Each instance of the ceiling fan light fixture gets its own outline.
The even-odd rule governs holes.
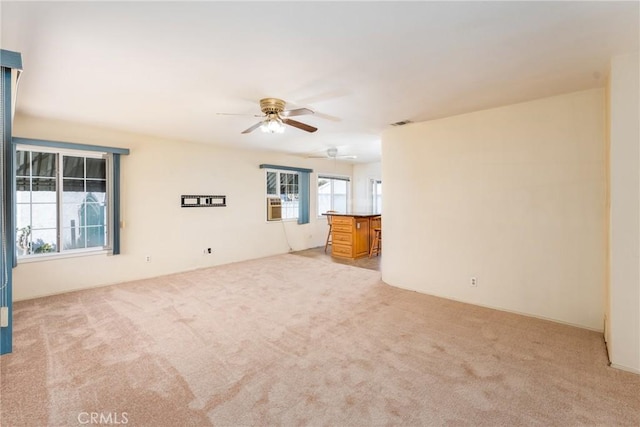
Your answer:
[[[289,117],[315,113],[307,108],[299,108],[291,110],[285,110],[285,101],[274,98],[265,98],[260,100],[260,107],[264,115],[259,115],[255,116],[265,118],[241,132],[243,134],[248,134],[260,128],[263,133],[284,133],[285,126],[289,126],[311,133],[319,130],[315,127],[292,119]],[[223,115],[228,113],[219,113]]]
[[[267,133],[283,133],[285,128],[284,124],[277,114],[270,114],[262,123],[261,127],[262,132]]]

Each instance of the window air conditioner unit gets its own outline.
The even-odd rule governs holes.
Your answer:
[[[267,217],[268,221],[280,220],[282,217],[282,208],[281,203],[282,203],[280,198],[272,197],[267,197]]]

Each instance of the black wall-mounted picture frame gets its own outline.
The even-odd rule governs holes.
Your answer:
[[[181,207],[226,207],[226,195],[181,195]]]

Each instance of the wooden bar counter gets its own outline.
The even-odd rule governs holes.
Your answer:
[[[326,213],[325,215],[331,215],[331,221],[332,256],[339,258],[355,259],[368,256],[373,235],[373,227],[380,227],[380,214],[362,213]]]

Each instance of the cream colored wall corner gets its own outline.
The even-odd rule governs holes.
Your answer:
[[[610,254],[611,254],[610,228],[611,198],[611,184],[610,180],[611,170],[611,164],[610,151],[611,147],[610,138],[610,77],[608,76],[606,81],[605,90],[605,115],[605,148],[604,152],[605,160],[605,178],[606,184],[605,189],[606,217],[605,221],[607,225],[605,232],[605,252],[607,256],[605,260],[605,270],[604,297],[604,310],[605,314],[604,325],[604,341],[609,344],[611,337],[610,333],[611,329],[610,317],[611,319],[610,306],[610,288],[611,266]]]
[[[384,199],[385,253],[382,261],[382,279],[391,285],[476,304],[555,320],[602,331],[604,312],[605,250],[606,229],[604,135],[604,89],[595,89],[385,130],[382,141],[382,173],[384,177]],[[477,287],[470,286],[470,277],[477,277]]]
[[[316,172],[311,176],[311,212],[309,224],[299,225],[295,222],[266,222],[265,172],[258,167],[261,163],[303,167],[322,172],[326,165],[324,159],[308,159],[263,151],[234,150],[207,145],[161,139],[62,122],[17,115],[13,134],[18,136],[89,144],[131,148],[131,155],[122,157],[122,201],[121,218],[125,225],[121,232],[121,256],[100,255],[26,263],[19,263],[14,273],[14,299],[18,300],[200,268],[277,254],[324,245],[327,229],[326,219],[316,217]],[[222,194],[227,196],[227,208],[180,208],[181,194]],[[333,169],[335,173],[352,176],[352,164],[337,161]],[[203,248],[213,248],[213,255],[203,255]],[[151,256],[151,262],[144,261],[146,256]]]
[[[640,118],[639,96],[640,92],[640,58],[637,54],[614,57],[611,62],[609,98],[610,110],[610,247],[609,314],[608,349],[612,365],[619,368],[640,373]]]

